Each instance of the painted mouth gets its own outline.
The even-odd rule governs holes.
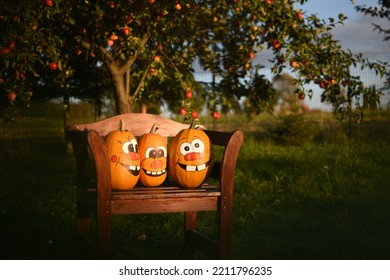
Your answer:
[[[127,169],[132,175],[137,176],[138,176],[140,171],[140,167],[139,165],[135,166],[137,165],[132,165],[120,163],[123,167]]]
[[[181,168],[187,172],[191,172],[202,171],[206,169],[209,165],[209,162],[206,163],[198,165],[187,165],[179,163],[178,164]]]
[[[145,173],[146,174],[149,176],[156,177],[160,176],[166,173],[166,172],[165,168],[164,170],[156,171],[152,171],[144,169],[143,170]]]

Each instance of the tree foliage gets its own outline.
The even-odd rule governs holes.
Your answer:
[[[378,0],[378,5],[376,6],[368,6],[364,5],[356,6],[356,10],[367,15],[371,16],[375,18],[378,18],[390,20],[390,1],[388,0]],[[390,28],[374,23],[373,22],[374,31],[377,31],[384,36],[384,41],[389,41],[390,39]],[[385,89],[390,89],[390,75],[388,72],[385,87]],[[370,99],[375,99],[375,95],[372,95],[374,97]]]
[[[110,0],[37,0],[27,1],[15,0],[11,2],[2,0],[0,19],[2,26],[0,46],[1,50],[0,71],[2,92],[17,91],[20,84],[34,83],[43,77],[49,77],[60,87],[65,88],[70,86],[76,64],[70,63],[76,59],[87,60],[105,67],[110,74],[115,90],[118,113],[132,112],[135,102],[144,103],[165,100],[175,111],[184,106],[188,114],[192,111],[194,97],[215,107],[218,102],[227,107],[244,97],[248,98],[251,111],[258,113],[264,109],[272,91],[267,90],[267,84],[257,72],[264,66],[253,63],[255,56],[266,49],[272,52],[274,57],[272,70],[275,75],[280,74],[287,67],[293,67],[297,89],[294,95],[304,90],[304,84],[314,81],[323,90],[322,100],[333,104],[336,112],[345,112],[345,105],[365,92],[364,83],[350,73],[351,66],[367,67],[381,74],[385,71],[383,65],[370,62],[362,56],[343,49],[333,37],[331,31],[338,24],[342,24],[346,17],[341,13],[337,19],[323,20],[297,9],[296,3],[304,4],[308,0],[177,0],[173,1],[149,0]],[[206,69],[219,79],[210,91],[196,83],[193,75],[192,66],[196,58]],[[340,95],[340,89],[347,86],[347,95]],[[190,99],[185,96],[189,89],[193,95]]]

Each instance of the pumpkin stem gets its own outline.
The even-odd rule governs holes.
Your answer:
[[[197,119],[193,119],[189,128],[191,129],[195,129],[196,127],[196,123],[200,122],[199,121],[199,119],[195,118]]]
[[[125,132],[125,125],[123,120],[121,119],[120,118],[119,127],[119,131],[123,132],[124,130]]]
[[[157,122],[156,124],[155,122],[150,131],[150,134],[155,134],[158,129],[159,129],[160,123]]]

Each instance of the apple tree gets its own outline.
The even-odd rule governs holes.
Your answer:
[[[335,110],[339,115],[352,114],[352,102],[367,91],[359,78],[350,74],[350,66],[368,67],[383,75],[385,69],[383,65],[369,61],[360,54],[355,54],[343,49],[330,33],[336,24],[342,24],[345,18],[341,13],[337,19],[322,20],[296,8],[298,3],[304,5],[308,0],[175,0],[170,1],[154,0],[42,0],[24,1],[16,0],[3,6],[0,20],[3,26],[0,45],[2,87],[9,91],[17,86],[20,80],[16,72],[23,73],[27,81],[35,81],[44,76],[52,77],[60,87],[66,88],[72,75],[73,67],[69,62],[71,57],[94,61],[108,70],[114,87],[118,113],[133,112],[135,102],[144,103],[151,100],[166,100],[176,112],[196,116],[192,109],[195,97],[215,108],[219,103],[225,107],[243,97],[250,100],[250,105],[257,113],[271,97],[261,92],[268,83],[260,82],[258,71],[262,66],[253,62],[257,54],[267,49],[274,54],[272,72],[277,76],[287,67],[292,67],[297,90],[293,93],[302,96],[305,83],[314,82],[323,89],[322,100],[333,104]],[[219,80],[212,89],[201,88],[195,81],[191,65],[196,59]],[[342,88],[346,88],[346,95],[340,94]],[[306,97],[314,93],[307,92]]]
[[[360,12],[370,16],[376,18],[384,19],[389,21],[390,19],[390,1],[388,0],[378,0],[378,5],[376,6],[370,6],[362,5],[356,6],[356,10]],[[390,28],[381,24],[373,23],[374,31],[376,31],[384,36],[384,41],[390,41]],[[390,89],[390,73],[387,73],[386,85],[386,89]]]

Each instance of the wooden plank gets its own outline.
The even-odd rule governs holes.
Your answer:
[[[131,132],[136,136],[141,136],[146,133],[149,133],[152,126],[156,123],[160,124],[158,131],[158,133],[164,137],[173,137],[181,130],[189,127],[189,124],[180,123],[163,117],[158,115],[138,113],[133,113],[131,114],[126,114],[118,115],[108,119],[103,120],[93,123],[77,124],[76,128],[80,130],[88,129],[93,129],[99,132],[103,136],[107,135],[109,132],[113,131],[118,130],[120,120],[124,120],[125,128]]]
[[[149,199],[174,198],[177,197],[177,198],[192,197],[204,197],[215,196],[217,197],[221,195],[218,187],[214,186],[208,186],[199,188],[189,189],[178,187],[159,187],[155,188],[137,187],[129,191],[113,191],[111,194],[112,200],[118,200]]]
[[[145,199],[143,200],[137,199],[129,201],[130,200],[113,200],[111,206],[111,214],[135,214],[158,213],[187,212],[185,211],[216,211],[218,208],[218,197],[212,196],[214,197],[205,197],[175,198],[149,199]]]
[[[124,193],[126,194],[114,193],[112,195],[112,200],[118,201],[119,200],[127,201],[132,200],[156,199],[171,198],[184,198],[199,197],[197,198],[206,197],[218,197],[222,194],[219,192],[208,192],[204,191],[206,192],[169,192],[155,193],[157,192],[140,194],[134,193]]]

